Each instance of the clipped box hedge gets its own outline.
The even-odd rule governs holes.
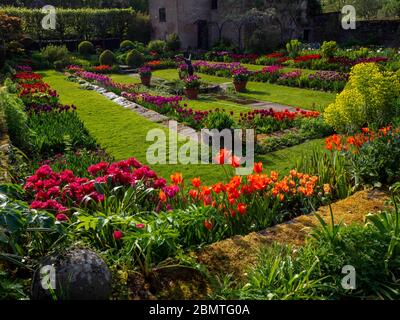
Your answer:
[[[36,40],[57,40],[86,39],[90,40],[112,38],[129,39],[137,41],[146,42],[149,40],[151,30],[149,17],[132,9],[99,9],[91,8],[71,9],[57,8],[56,13],[56,30],[46,30],[42,28],[42,21],[46,14],[42,13],[41,9],[37,9],[10,7],[3,7],[0,11],[12,16],[20,17],[22,21],[24,33]]]

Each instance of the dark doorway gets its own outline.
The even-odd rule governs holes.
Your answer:
[[[207,21],[201,20],[197,22],[198,28],[198,49],[208,50],[209,38],[209,33]]]
[[[305,42],[309,42],[310,40],[310,31],[309,29],[305,29],[303,35],[303,41]]]

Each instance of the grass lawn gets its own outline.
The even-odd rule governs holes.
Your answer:
[[[147,131],[153,129],[169,130],[159,125],[151,122],[133,112],[118,105],[94,91],[88,91],[80,89],[78,84],[67,81],[62,74],[54,71],[41,72],[46,83],[59,92],[62,103],[76,105],[78,114],[90,132],[97,140],[99,144],[118,160],[134,157],[146,164],[146,150],[153,142],[146,142]],[[294,166],[297,160],[313,148],[319,148],[324,142],[317,140],[266,155],[255,160],[263,162],[268,170],[286,171]],[[168,178],[173,172],[182,172],[186,178],[201,176],[204,183],[213,183],[225,179],[224,171],[219,166],[213,165],[150,165],[159,175]]]
[[[114,81],[118,83],[129,84],[137,84],[141,83],[141,81],[139,77],[133,76],[126,74],[111,74],[113,75],[109,75]]]
[[[259,156],[256,160],[263,162],[264,167],[268,172],[271,170],[275,170],[279,172],[286,173],[295,167],[297,161],[312,154],[314,150],[319,150],[324,151],[325,139],[314,139],[316,140],[311,140],[299,145],[284,149],[265,155]]]
[[[335,100],[337,94],[298,88],[266,83],[254,82],[249,82],[247,86],[247,92],[239,94],[241,96],[253,99],[278,103],[282,104],[311,110],[320,109],[320,107],[326,107]]]
[[[163,70],[158,70],[154,72],[153,71],[153,76],[157,78],[165,79],[166,80],[171,81],[179,79],[178,69],[165,69]],[[213,84],[219,84],[231,82],[231,79],[220,77],[205,74],[199,73],[199,77],[200,76],[202,81],[205,82]]]

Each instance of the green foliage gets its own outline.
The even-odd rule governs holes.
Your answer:
[[[17,85],[9,78],[7,78],[4,82],[4,86],[5,86],[8,92],[13,94],[17,93]]]
[[[207,128],[210,129],[215,129],[220,130],[234,128],[236,124],[232,117],[227,114],[226,112],[217,111],[209,113],[205,123]]]
[[[33,39],[85,39],[124,38],[141,41],[146,41],[150,36],[150,22],[149,17],[137,12],[131,8],[127,9],[121,9],[113,8],[107,9],[85,8],[70,9],[65,6],[57,6],[57,28],[53,31],[51,30],[43,33],[41,22],[47,13],[41,11],[41,7],[37,9],[17,7],[10,7],[2,8],[3,11],[12,16],[19,17],[22,21],[23,33],[30,36]]]
[[[25,150],[31,150],[31,139],[32,133],[28,126],[28,118],[24,110],[25,108],[22,101],[18,97],[3,90],[0,90],[0,108],[4,111],[5,115],[6,123],[11,140],[16,146]]]
[[[316,213],[315,212],[315,216],[320,223],[320,227],[315,229],[310,235],[319,241],[324,241],[325,243],[329,243],[333,246],[338,246],[341,241],[341,232],[343,225],[342,221],[336,224],[334,220],[334,215],[331,207],[329,204],[330,214],[330,223],[325,222],[322,216]]]
[[[125,52],[126,51],[127,51],[131,50],[135,48],[135,44],[131,41],[129,40],[125,40],[120,43],[120,49]]]
[[[400,295],[399,269],[400,263],[398,250],[394,250],[389,262],[387,262],[388,250],[392,247],[391,242],[394,237],[393,228],[396,224],[392,217],[389,228],[383,227],[379,221],[376,226],[368,224],[364,226],[354,225],[340,227],[340,241],[331,242],[324,237],[309,238],[305,246],[295,251],[289,246],[268,246],[260,255],[258,264],[249,270],[247,281],[234,284],[231,280],[220,283],[216,294],[218,298],[231,299],[256,299],[261,300],[270,299],[347,299],[352,298],[367,299],[399,299]],[[352,265],[356,271],[356,288],[351,290],[345,290],[342,286],[343,273],[342,268],[347,265]],[[325,225],[332,236],[332,226]],[[327,233],[319,229],[319,233]]]
[[[81,177],[92,178],[91,174],[86,169],[92,165],[97,164],[103,161],[110,163],[114,162],[114,159],[110,156],[103,150],[86,150],[88,149],[71,150],[67,149],[63,154],[58,154],[50,158],[45,159],[55,172],[61,172],[65,170],[69,170],[73,171],[75,175]],[[38,169],[42,163],[40,160],[40,163],[36,163],[34,168],[31,170],[33,171]]]
[[[7,126],[6,127],[6,122],[4,106],[1,102],[0,104],[0,138],[2,134],[2,133],[6,132]]]
[[[351,155],[351,172],[357,185],[375,185],[395,183],[400,177],[400,169],[399,165],[400,161],[400,143],[399,134],[390,131],[385,137],[378,137],[362,146],[357,154]]]
[[[1,43],[0,45],[0,69],[3,68],[4,65],[6,60],[6,53],[5,48]]]
[[[180,50],[181,46],[181,41],[179,35],[175,33],[172,33],[167,36],[167,37],[165,45],[166,49],[166,50],[174,52]]]
[[[88,41],[83,41],[79,44],[78,48],[78,52],[82,55],[86,56],[89,55],[95,51],[94,49],[94,45],[90,42]]]
[[[104,50],[106,51],[103,51],[99,58],[99,61],[101,65],[107,65],[112,66],[115,60],[115,57],[112,51],[108,50]]]
[[[53,65],[55,70],[60,71],[64,70],[66,67],[72,64],[72,59],[66,58],[68,59],[58,60],[53,63]]]
[[[296,58],[298,55],[300,51],[301,47],[301,42],[298,40],[291,40],[286,44],[286,48],[288,55],[292,58]]]
[[[95,149],[97,145],[93,138],[89,134],[87,130],[82,123],[75,112],[63,112],[59,113],[55,112],[47,112],[49,113],[31,114],[28,120],[28,125],[31,130],[35,132],[33,143],[35,152],[42,157],[51,156],[58,153],[62,153],[66,150],[75,150],[83,148],[91,150]]]
[[[19,200],[23,195],[22,187],[11,185],[0,186],[0,260],[5,260],[18,266],[31,268],[35,261],[30,260],[23,262],[28,256],[32,258],[40,258],[48,252],[63,231],[60,225],[56,225],[54,215],[49,213],[33,212],[29,209],[28,204]]]
[[[42,58],[49,62],[51,64],[55,63],[54,62],[67,59],[70,53],[65,45],[61,46],[53,45],[48,45],[48,46],[41,50],[41,54]]]
[[[149,51],[154,51],[160,54],[164,52],[166,47],[166,42],[162,40],[152,40],[154,41],[150,41],[147,47]]]
[[[381,237],[390,237],[390,244],[389,244],[385,260],[385,269],[388,274],[390,271],[390,264],[392,259],[399,255],[400,251],[399,249],[400,241],[400,212],[398,206],[399,197],[393,196],[393,201],[395,208],[394,212],[390,212],[386,211],[382,212],[377,215],[369,214],[367,217],[367,221],[371,223],[380,233]]]
[[[143,54],[136,50],[133,50],[129,52],[126,58],[126,63],[127,65],[132,67],[137,68],[143,65],[145,59]]]
[[[344,91],[338,95],[335,102],[327,107],[324,115],[326,122],[337,130],[344,132],[353,132],[357,131],[364,126],[368,126],[373,128],[382,127],[391,122],[393,118],[400,112],[395,106],[400,96],[400,82],[398,76],[391,72],[381,71],[378,65],[371,63],[363,63],[354,66],[351,72],[349,81]]]
[[[328,154],[314,151],[311,155],[306,158],[304,157],[297,163],[296,167],[299,172],[306,172],[309,174],[318,176],[320,183],[330,185],[332,189],[332,197],[335,199],[343,199],[352,194],[354,183],[348,171],[348,161],[337,153],[332,153]]]
[[[253,300],[313,300],[321,299],[321,293],[325,288],[326,277],[312,277],[318,270],[319,264],[317,259],[311,260],[301,265],[298,257],[293,254],[293,248],[287,246],[275,244],[267,247],[260,253],[257,266],[253,269],[249,271],[247,283],[244,286],[240,284],[238,285],[228,281],[222,287],[215,298]]]
[[[334,57],[335,54],[337,50],[337,45],[336,41],[324,41],[321,47],[321,54],[323,58],[328,59]]]
[[[16,279],[12,279],[10,275],[4,271],[3,272],[0,268],[0,300],[4,301],[5,300],[13,300],[26,299],[28,298],[27,294],[24,293],[23,289],[23,285],[20,281]]]

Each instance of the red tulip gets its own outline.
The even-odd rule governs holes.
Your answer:
[[[117,230],[115,232],[114,230],[113,236],[115,240],[119,240],[122,239],[123,235],[123,233],[121,231]]]

